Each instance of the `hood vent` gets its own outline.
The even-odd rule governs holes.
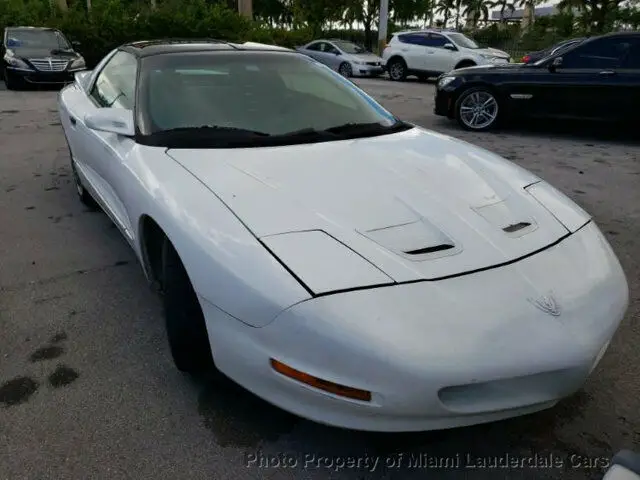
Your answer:
[[[513,233],[521,230],[530,226],[531,226],[531,222],[517,222],[519,223],[512,224],[505,227],[502,229],[507,233]]]
[[[443,244],[434,246],[417,249],[403,252],[408,255],[424,255],[447,250],[455,248],[455,246],[451,244]]]
[[[459,253],[462,247],[440,229],[424,218],[418,221],[397,225],[389,226],[363,232],[366,237],[389,250],[412,261],[430,260]]]

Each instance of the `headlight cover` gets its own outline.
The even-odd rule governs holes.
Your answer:
[[[28,70],[32,70],[32,68],[25,62],[19,58],[15,57],[13,53],[9,50],[5,53],[4,60],[10,65],[16,68]]]
[[[83,57],[79,57],[72,61],[72,62],[70,66],[70,69],[82,69],[86,67],[86,65],[85,61]]]
[[[528,193],[545,208],[572,234],[591,220],[591,216],[566,195],[545,181],[541,181],[524,188]]]
[[[445,76],[438,81],[437,86],[438,89],[441,89],[445,87],[454,80],[457,78],[454,76]]]

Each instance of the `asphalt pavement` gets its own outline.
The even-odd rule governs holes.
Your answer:
[[[459,137],[502,155],[550,181],[591,212],[612,243],[628,276],[631,290],[630,311],[603,360],[580,392],[548,411],[526,417],[469,428],[419,434],[371,434],[330,428],[294,417],[271,406],[226,380],[186,377],[173,368],[166,341],[159,299],[148,287],[139,266],[128,246],[104,213],[87,211],[78,201],[72,184],[67,150],[55,109],[56,91],[0,92],[0,479],[172,479],[306,479],[461,478],[596,479],[614,453],[623,448],[640,450],[640,165],[640,144],[634,135],[566,125],[525,126],[494,133],[474,134],[461,131],[455,124],[432,115],[433,85],[415,82],[395,83],[385,80],[363,80],[357,82],[395,114],[442,133]]]

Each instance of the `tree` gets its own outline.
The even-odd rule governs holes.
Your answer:
[[[479,21],[481,19],[486,22],[489,16],[489,10],[490,4],[484,0],[466,0],[464,6],[463,15],[467,18],[471,20],[471,25],[474,30],[476,29]]]
[[[455,8],[455,0],[439,0],[437,4],[436,3],[435,13],[443,16],[442,24],[446,28],[449,20],[451,17],[451,13]]]

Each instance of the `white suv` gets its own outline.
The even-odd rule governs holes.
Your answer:
[[[415,75],[421,80],[440,75],[455,69],[473,66],[500,63],[509,63],[511,59],[508,53],[490,48],[481,48],[475,41],[456,31],[432,29],[420,30],[398,32],[394,34],[388,45],[383,52],[382,57],[390,77],[393,81],[404,81],[408,75]]]

